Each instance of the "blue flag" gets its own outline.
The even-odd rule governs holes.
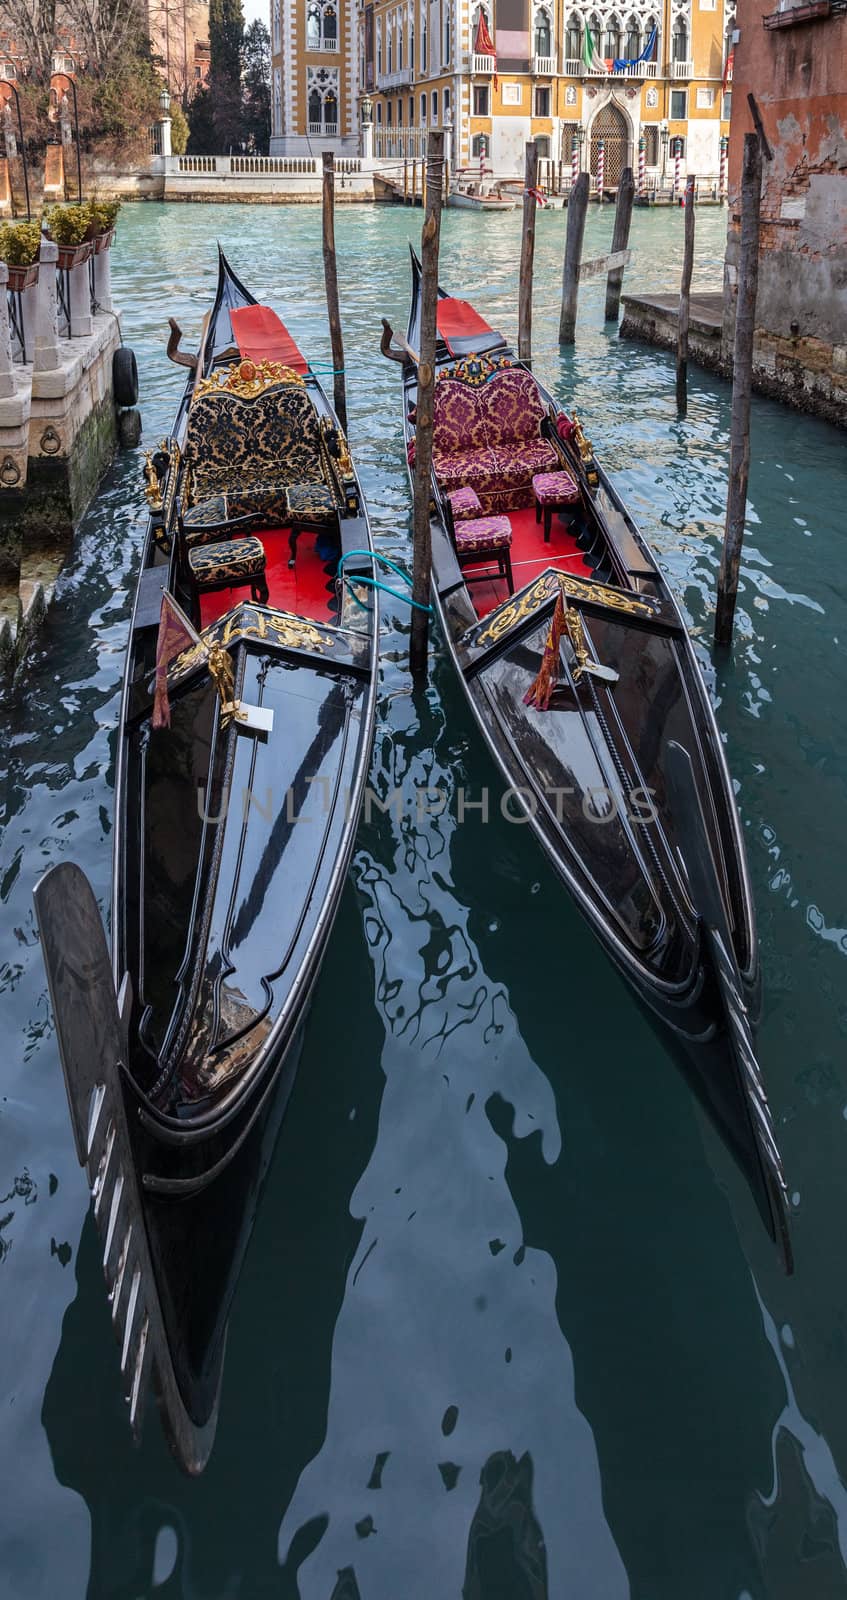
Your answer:
[[[647,61],[651,58],[657,37],[657,25],[654,26],[644,49],[638,57],[615,59],[612,65],[614,72],[622,72]]]

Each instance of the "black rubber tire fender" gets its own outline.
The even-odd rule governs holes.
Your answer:
[[[115,350],[113,357],[112,375],[113,379],[113,392],[115,404],[121,407],[134,407],[138,399],[138,373],[135,355],[131,348],[123,345]]]

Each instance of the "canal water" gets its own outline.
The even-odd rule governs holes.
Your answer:
[[[437,644],[429,690],[412,696],[405,668],[408,618],[399,608],[385,617],[373,788],[403,787],[406,808],[364,820],[231,1326],[217,1445],[204,1478],[185,1481],[171,1462],[151,1412],[140,1451],[130,1445],[86,1189],[74,1156],[31,907],[31,886],[51,861],[78,859],[108,902],[115,726],[128,612],[143,530],[140,453],[120,457],[81,527],[45,629],[4,714],[0,958],[4,1047],[0,1077],[0,1453],[5,1464],[0,1523],[2,1600],[265,1600],[620,1600],[826,1600],[847,1595],[847,1000],[845,475],[843,434],[757,398],[754,402],[749,519],[734,654],[713,685],[743,818],[761,931],[766,1001],[760,1045],[791,1191],[797,1275],[785,1280],[744,1189],[671,1064],[522,827],[501,818],[497,778]],[[676,419],[670,358],[620,340],[603,324],[601,284],[583,290],[576,350],[560,354],[555,341],[564,215],[538,218],[535,342],[538,372],[584,425],[659,555],[707,657],[721,537],[727,463],[729,387],[693,368],[688,419]],[[167,316],[178,317],[191,347],[214,289],[216,238],[255,293],[281,308],[301,345],[328,370],[317,208],[138,205],[122,213],[115,253],[116,297],[140,366],[146,444],[167,431],[182,381],[164,356]],[[378,357],[380,315],[403,327],[408,287],[407,240],[420,235],[420,212],[359,206],[340,211],[337,229],[352,439],[384,553],[409,559],[409,504],[399,433],[396,371]],[[513,335],[520,219],[444,215],[443,279]],[[636,212],[629,285],[668,290],[678,285],[683,217]],[[491,789],[490,816],[416,813],[419,789]],[[725,213],[699,212],[695,285],[719,283]],[[612,214],[591,213],[585,254],[608,247]]]

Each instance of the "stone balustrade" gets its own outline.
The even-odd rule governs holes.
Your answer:
[[[18,661],[48,602],[74,528],[115,448],[116,425],[112,383],[112,357],[121,340],[119,319],[112,305],[110,247],[103,248],[63,270],[58,245],[46,238],[41,241],[37,280],[12,296],[7,265],[0,261],[0,683]]]

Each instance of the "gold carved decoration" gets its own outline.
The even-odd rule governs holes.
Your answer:
[[[144,494],[151,511],[160,512],[163,507],[162,490],[161,483],[153,463],[151,451],[145,451],[145,463],[143,471],[145,481]]]
[[[305,387],[305,379],[292,368],[277,362],[266,360],[257,363],[247,357],[224,368],[218,368],[196,383],[192,398],[192,404],[203,396],[213,393],[230,393],[240,398],[253,399],[271,387],[281,384],[291,384]]]
[[[222,655],[241,639],[252,638],[289,648],[307,649],[319,653],[335,647],[336,640],[331,629],[322,627],[298,615],[258,606],[242,605],[211,624],[201,633],[199,642],[180,653],[171,664],[168,679],[181,679],[202,662],[208,662],[209,669],[219,686],[221,682],[213,660],[217,651]],[[222,699],[232,698],[231,663],[228,696],[221,689]]]
[[[507,633],[532,614],[557,593],[597,604],[606,608],[642,617],[650,617],[656,614],[657,604],[646,598],[633,596],[609,586],[590,580],[581,580],[555,569],[548,569],[531,586],[491,613],[480,631],[471,633],[466,642],[481,647],[496,643]]]

